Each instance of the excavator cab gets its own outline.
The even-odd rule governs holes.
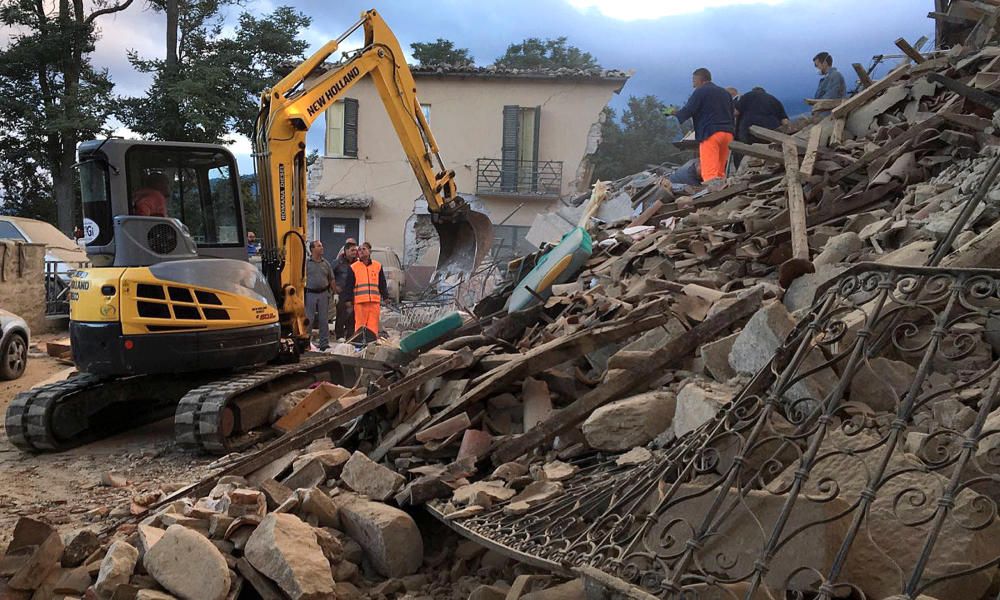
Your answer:
[[[263,276],[248,260],[236,162],[229,150],[217,145],[110,139],[84,142],[78,149],[83,215],[84,243],[93,267],[76,272],[70,284],[70,329],[75,363],[85,372],[103,375],[174,372],[241,367],[269,361],[278,354],[280,343],[277,303]]]
[[[150,142],[132,140],[110,139],[84,142],[79,147],[79,163],[84,220],[83,232],[87,252],[95,266],[147,266],[163,262],[196,258],[247,260],[243,209],[239,191],[239,176],[234,156],[222,145]]]

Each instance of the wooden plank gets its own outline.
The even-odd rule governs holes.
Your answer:
[[[797,149],[805,151],[806,147],[806,141],[771,129],[755,125],[750,127],[750,133],[757,138],[773,143],[782,144],[790,143]]]
[[[533,375],[658,326],[667,322],[672,316],[669,310],[669,300],[659,299],[642,305],[623,318],[582,330],[535,347],[511,361],[474,381],[475,386],[456,400],[453,404],[436,414],[427,425],[432,425],[445,420],[463,411],[470,405],[494,395],[499,389]]]
[[[744,155],[779,164],[783,164],[783,158],[782,153],[771,149],[763,144],[750,144],[734,141],[729,145],[730,151],[738,152]]]
[[[846,100],[842,99],[805,99],[805,102],[811,106],[813,113],[818,112],[829,111],[841,105]]]
[[[846,118],[838,118],[833,121],[833,125],[829,141],[829,146],[838,146],[843,143],[846,124]]]
[[[319,386],[314,389],[293,408],[273,424],[273,428],[283,433],[293,430],[298,427],[330,402],[339,399],[352,390],[329,382],[321,382]]]
[[[894,69],[883,78],[848,99],[840,105],[832,110],[832,113],[835,118],[843,118],[847,116],[854,110],[860,107],[878,95],[897,81],[909,73],[910,65],[902,65]]]
[[[811,128],[806,148],[806,152],[801,165],[800,170],[803,176],[807,178],[812,176],[822,135],[822,126],[816,125]]]
[[[854,72],[858,74],[858,79],[861,83],[861,87],[865,88],[876,82],[874,82],[868,75],[868,71],[859,63],[854,63],[851,67],[854,67]]]
[[[837,171],[832,178],[832,182],[838,182],[851,175],[875,160],[886,155],[914,139],[928,129],[937,127],[944,119],[939,115],[935,115],[922,122],[914,125],[903,134],[892,139],[878,148],[864,155],[854,163]]]
[[[786,142],[783,146],[783,151],[785,162],[787,205],[789,213],[792,236],[792,248],[793,258],[809,260],[808,238],[807,233],[805,200],[799,176],[799,166],[796,146]]]
[[[932,73],[927,75],[928,81],[939,84],[947,89],[960,95],[978,105],[988,108],[993,111],[1000,110],[1000,100],[994,95],[989,93],[966,85],[956,80],[937,73]]]
[[[385,436],[380,444],[372,452],[368,453],[368,457],[372,460],[378,462],[394,447],[405,440],[431,418],[431,414],[426,404],[422,404],[417,411]]]
[[[905,38],[901,37],[894,41],[894,43],[906,56],[918,64],[925,62],[926,58],[915,48],[909,44]]]
[[[761,292],[754,292],[726,307],[691,329],[673,337],[651,355],[650,359],[632,370],[611,370],[600,385],[522,435],[494,446],[491,459],[497,465],[514,460],[529,451],[552,440],[555,436],[585,419],[597,408],[613,400],[621,398],[631,392],[638,391],[654,382],[662,370],[672,366],[692,353],[701,345],[711,341],[734,324],[754,313],[761,304]]]

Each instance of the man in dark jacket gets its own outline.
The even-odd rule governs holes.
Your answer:
[[[696,139],[699,143],[699,151],[702,179],[705,184],[718,183],[725,179],[729,152],[729,144],[734,139],[735,125],[732,97],[729,92],[713,83],[710,71],[704,67],[693,71],[692,82],[694,90],[684,107],[679,110],[667,109],[666,114],[675,116],[682,123],[689,119],[693,119]]]
[[[345,339],[354,332],[354,316],[353,307],[350,297],[354,292],[349,283],[352,273],[351,265],[357,258],[358,248],[356,243],[350,238],[346,243],[334,266],[334,278],[338,296],[334,334],[337,340]]]
[[[749,92],[739,97],[735,105],[738,117],[737,125],[736,140],[745,143],[754,143],[758,141],[750,132],[750,128],[755,125],[771,129],[775,129],[790,122],[782,103],[775,97],[767,92],[761,87],[755,87]],[[738,153],[734,153],[734,164],[738,167],[743,155]]]

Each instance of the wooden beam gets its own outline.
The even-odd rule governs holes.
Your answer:
[[[884,77],[845,101],[840,105],[832,110],[832,113],[835,118],[843,118],[847,116],[852,112],[874,98],[897,81],[908,74],[911,65],[901,65],[891,71]]]
[[[829,146],[838,146],[843,143],[846,126],[846,118],[838,118],[833,121],[833,125],[829,140]]]
[[[798,150],[806,150],[806,141],[794,137],[771,129],[755,125],[750,127],[750,132],[753,136],[771,143],[783,144],[790,143]]]
[[[216,473],[178,490],[149,508],[151,512],[181,498],[202,496],[212,489],[220,477],[227,475],[246,476],[293,450],[305,447],[310,442],[325,436],[335,429],[393,400],[415,391],[427,381],[453,370],[471,366],[474,361],[472,352],[466,348],[412,373],[344,410],[272,441],[259,451],[243,456],[227,467]],[[109,527],[114,528],[121,523],[114,523]]]
[[[931,73],[927,75],[928,81],[939,84],[949,90],[958,94],[974,103],[989,109],[993,111],[1000,110],[1000,98],[987,92],[970,87],[956,80],[937,73]]]
[[[767,145],[761,144],[749,144],[733,141],[729,147],[731,151],[739,152],[744,155],[783,165],[784,159],[780,152],[770,149]]]
[[[835,183],[840,181],[876,160],[886,155],[914,139],[928,129],[937,127],[944,119],[939,115],[935,115],[924,121],[911,126],[909,130],[864,155],[851,165],[843,168],[836,172],[831,179]]]
[[[619,399],[631,392],[639,392],[656,380],[663,369],[671,367],[695,351],[698,347],[715,339],[720,334],[742,319],[750,316],[760,307],[761,293],[756,290],[716,313],[691,329],[673,337],[653,353],[647,361],[629,370],[609,370],[604,380],[600,385],[522,435],[495,446],[492,452],[492,461],[497,465],[510,461],[551,440],[557,435],[587,418],[595,409],[613,400]]]
[[[867,88],[873,84],[873,81],[864,67],[859,63],[853,63],[852,66],[854,69],[863,88]]]
[[[926,58],[915,48],[907,42],[906,38],[900,37],[894,43],[906,56],[918,64],[925,62]]]
[[[786,180],[787,206],[789,213],[792,238],[792,250],[793,258],[809,260],[809,252],[806,219],[806,212],[804,195],[799,176],[799,166],[796,146],[786,142],[783,146],[783,152],[785,164]]]
[[[812,176],[822,136],[822,127],[817,124],[812,127],[807,143],[805,156],[804,156],[800,170],[803,176],[807,178]]]
[[[474,382],[475,386],[446,408],[434,415],[426,426],[431,426],[450,418],[474,403],[488,398],[507,385],[520,381],[527,377],[577,358],[594,351],[666,323],[673,316],[669,311],[669,300],[661,299],[641,305],[622,318],[582,330],[535,347],[503,366],[489,372]]]

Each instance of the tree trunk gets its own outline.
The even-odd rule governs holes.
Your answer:
[[[166,7],[167,26],[166,31],[166,56],[164,72],[167,94],[162,100],[166,115],[166,125],[167,139],[174,140],[181,140],[181,133],[183,129],[180,123],[180,106],[173,96],[176,83],[179,77],[179,50],[178,46],[179,24],[179,15],[178,0],[167,0]]]

